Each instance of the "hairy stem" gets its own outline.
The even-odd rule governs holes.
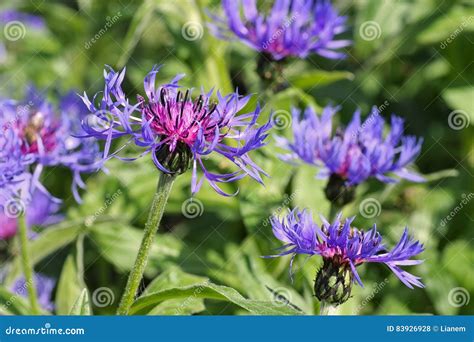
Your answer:
[[[25,279],[25,286],[28,292],[28,296],[31,308],[31,313],[36,315],[40,313],[40,310],[37,298],[36,286],[33,275],[33,269],[29,260],[28,245],[29,244],[27,227],[26,218],[26,213],[22,213],[18,218],[18,228],[20,244],[21,256],[23,271]]]
[[[117,311],[117,315],[127,315],[134,301],[137,291],[145,270],[150,250],[163,215],[164,210],[175,178],[175,176],[161,173],[156,192],[153,199],[152,205],[150,209],[147,221],[145,226],[143,238],[133,267],[130,273],[124,293]]]
[[[325,301],[321,301],[320,304],[320,310],[319,315],[321,316],[326,315],[324,316],[331,315],[335,312],[335,307]]]
[[[343,207],[336,204],[332,202],[330,203],[329,216],[328,220],[330,221],[334,220],[334,219],[339,212],[341,212]]]

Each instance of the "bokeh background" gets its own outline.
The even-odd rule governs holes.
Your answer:
[[[291,124],[290,107],[311,105],[318,108],[329,103],[341,105],[340,121],[345,124],[358,106],[366,113],[375,104],[386,118],[395,113],[405,118],[408,133],[424,137],[423,151],[415,164],[429,181],[423,184],[402,183],[387,186],[374,181],[358,187],[356,201],[344,209],[344,216],[356,215],[355,225],[365,229],[376,223],[392,246],[407,225],[414,236],[425,244],[424,263],[412,269],[427,284],[425,289],[408,290],[387,268],[380,265],[365,265],[359,270],[366,287],[353,286],[353,298],[339,308],[341,314],[473,314],[474,272],[473,130],[474,110],[474,5],[472,1],[450,0],[391,1],[387,0],[336,1],[336,6],[348,16],[349,30],[342,35],[354,41],[345,60],[333,62],[313,55],[306,60],[290,60],[283,74],[290,87],[276,94],[263,92],[256,70],[257,53],[241,43],[216,40],[208,31],[206,11],[221,12],[219,1],[191,0],[97,1],[88,0],[50,1],[4,1],[0,5],[0,12],[13,9],[44,18],[44,25],[35,25],[24,20],[14,28],[9,21],[0,22],[0,96],[21,99],[27,84],[33,84],[46,91],[53,101],[70,89],[91,94],[103,88],[102,70],[106,64],[116,68],[127,67],[126,90],[131,97],[142,91],[142,79],[154,64],[165,64],[158,76],[158,82],[168,82],[176,73],[186,73],[183,85],[229,92],[238,87],[241,93],[254,94],[250,107],[259,101],[267,118],[272,108],[276,114],[276,127],[271,134],[288,135]],[[234,289],[247,299],[276,301],[283,306],[289,302],[310,314],[317,312],[318,303],[313,296],[313,281],[321,261],[317,258],[296,258],[294,282],[288,276],[289,258],[262,259],[280,245],[271,232],[268,217],[294,206],[311,208],[316,219],[318,213],[327,214],[329,209],[323,194],[325,182],[315,179],[316,169],[306,166],[292,167],[280,161],[272,137],[269,146],[254,156],[271,176],[263,187],[248,179],[227,187],[232,192],[240,187],[239,196],[224,199],[206,185],[194,199],[190,197],[190,174],[180,176],[176,183],[148,265],[142,289],[149,291],[176,288],[208,281]],[[52,169],[44,174],[44,182],[54,195],[64,199],[65,220],[56,226],[46,228],[32,244],[31,251],[36,270],[58,280],[54,295],[57,313],[65,313],[84,285],[90,291],[94,314],[113,314],[137,251],[158,174],[149,158],[129,164],[115,161],[108,162],[109,174],[90,175],[82,206],[75,203],[70,194],[70,175],[66,170]],[[151,308],[151,314],[248,314],[235,298],[209,299],[195,291],[177,299],[162,300]],[[0,242],[2,268],[7,268],[11,279],[20,272],[15,242]],[[229,165],[214,163],[214,169],[224,169]]]

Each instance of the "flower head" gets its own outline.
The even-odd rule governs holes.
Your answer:
[[[330,176],[333,183],[342,185],[354,186],[372,177],[386,183],[398,181],[387,174],[392,174],[416,182],[425,181],[422,177],[408,170],[407,166],[413,162],[420,152],[423,139],[403,135],[404,125],[403,119],[394,115],[391,119],[391,130],[384,136],[384,121],[375,106],[370,116],[362,124],[360,116],[360,111],[356,111],[349,125],[345,128],[337,128],[333,134],[332,125],[332,118],[338,108],[327,106],[320,117],[309,107],[304,111],[302,119],[300,110],[293,109],[293,120],[292,125],[294,141],[291,142],[283,138],[277,138],[280,145],[292,152],[282,157],[288,161],[299,159],[309,164],[324,167],[318,176]]]
[[[53,290],[55,286],[55,282],[54,279],[48,277],[38,273],[34,273],[34,282],[35,282],[39,305],[46,311],[50,311],[54,310],[54,304],[51,299]],[[14,293],[23,297],[28,297],[28,284],[26,283],[24,278],[19,278],[13,285],[12,290]]]
[[[44,19],[42,17],[23,12],[18,11],[13,9],[6,9],[1,11],[0,12],[0,25],[7,24],[10,22],[20,22],[33,28],[38,29],[44,29],[46,26]]]
[[[60,207],[60,203],[43,192],[37,189],[36,188],[28,201],[16,198],[12,198],[2,205],[0,203],[0,239],[8,239],[15,235],[17,231],[17,217],[26,211],[26,215],[27,226],[30,228],[30,237],[34,237],[36,235],[31,230],[32,226],[39,226],[44,227],[56,223],[61,220],[61,216],[57,214]]]
[[[423,261],[410,259],[423,251],[423,245],[409,237],[406,228],[398,244],[391,250],[387,250],[382,241],[382,236],[377,232],[376,225],[366,232],[351,226],[353,218],[349,218],[343,221],[339,214],[332,224],[321,216],[322,225],[318,226],[313,220],[309,211],[295,209],[282,219],[273,216],[271,221],[274,235],[285,244],[282,252],[272,257],[293,254],[293,258],[296,254],[319,255],[323,257],[324,262],[320,277],[316,279],[316,294],[322,296],[329,291],[326,283],[329,276],[341,280],[341,285],[347,291],[342,291],[342,297],[334,298],[333,302],[348,298],[347,289],[353,281],[363,286],[356,268],[364,263],[374,262],[386,264],[398,278],[409,288],[418,287],[424,287],[419,278],[403,270],[400,266],[418,265]],[[321,291],[322,287],[327,291]]]
[[[9,140],[13,141],[11,148],[15,151],[17,160],[27,160],[32,166],[32,176],[33,187],[41,188],[46,193],[39,181],[43,167],[54,166],[64,166],[72,170],[74,175],[73,190],[76,199],[80,201],[77,187],[85,187],[80,173],[96,171],[100,166],[100,155],[97,143],[92,139],[80,139],[74,136],[83,133],[80,122],[87,112],[79,97],[71,93],[62,98],[57,108],[47,101],[44,96],[34,88],[30,87],[24,100],[20,102],[12,100],[4,100],[0,102],[0,126],[6,132],[12,136]]]
[[[30,155],[24,155],[21,151],[21,147],[20,140],[11,127],[2,125],[2,117],[0,112],[0,205],[4,205],[8,200],[15,196],[31,177],[31,176],[27,171],[27,166],[34,162]]]
[[[216,36],[227,39],[235,36],[251,47],[258,51],[266,54],[277,60],[292,56],[306,58],[310,53],[315,53],[327,58],[338,59],[345,57],[344,53],[337,51],[337,49],[350,45],[350,40],[336,40],[335,36],[344,31],[346,18],[340,15],[328,0],[302,0],[298,1],[282,0],[276,0],[269,13],[262,13],[257,10],[256,0],[222,0],[225,18],[211,15],[214,22],[209,26]],[[242,6],[244,17],[240,16]]]
[[[191,96],[191,90],[182,90],[177,82],[184,76],[179,74],[169,83],[156,87],[155,80],[159,67],[154,67],[144,80],[145,98],[139,95],[137,103],[133,105],[125,95],[121,86],[125,73],[125,69],[119,73],[109,68],[105,73],[105,88],[102,95],[97,94],[94,98],[100,98],[98,105],[91,102],[85,94],[83,99],[91,113],[82,123],[87,137],[94,137],[105,140],[104,158],[115,157],[124,160],[133,160],[137,158],[124,158],[117,156],[121,149],[110,152],[111,141],[120,137],[126,137],[143,151],[140,156],[151,153],[154,163],[159,170],[167,174],[180,174],[192,166],[193,170],[192,185],[192,193],[198,192],[204,178],[199,181],[197,171],[199,167],[210,184],[218,193],[225,194],[216,183],[233,181],[248,175],[260,182],[262,170],[250,159],[248,152],[262,147],[268,131],[271,126],[270,121],[261,127],[255,124],[260,112],[259,106],[253,113],[236,115],[247,104],[249,97],[241,97],[237,92],[224,96],[217,92],[217,101],[210,100],[213,92],[201,93],[195,100]],[[225,174],[217,174],[209,171],[204,164],[204,159],[212,153],[217,154],[232,162],[238,167],[238,171]]]

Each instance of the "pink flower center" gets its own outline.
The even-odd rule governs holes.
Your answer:
[[[169,97],[166,89],[162,89],[160,95],[160,101],[152,103],[145,103],[144,98],[138,97],[142,103],[142,110],[147,121],[151,121],[150,128],[158,135],[162,136],[163,142],[164,140],[172,152],[175,148],[179,141],[191,147],[196,141],[201,131],[205,140],[209,142],[214,140],[217,128],[221,122],[217,115],[213,115],[217,106],[206,104],[201,94],[198,99],[193,102],[189,97],[189,89],[183,96],[179,90],[175,98]],[[218,138],[223,139],[224,134]]]
[[[57,124],[45,125],[45,120],[43,112],[34,112],[29,118],[26,124],[19,124],[18,129],[22,144],[21,149],[23,154],[36,153],[40,152],[40,147],[39,139],[41,139],[41,143],[43,146],[44,152],[51,152],[57,147],[57,130],[58,126]]]

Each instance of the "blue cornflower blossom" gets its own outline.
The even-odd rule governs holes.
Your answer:
[[[7,201],[18,194],[25,186],[31,178],[31,175],[26,171],[28,166],[33,162],[33,158],[28,155],[24,155],[21,151],[20,144],[20,140],[11,127],[7,125],[2,125],[2,117],[0,111],[0,194],[0,206],[5,205]]]
[[[266,174],[250,158],[248,153],[265,145],[264,141],[271,126],[271,120],[259,127],[256,122],[261,111],[258,105],[254,112],[236,115],[248,102],[251,96],[241,97],[237,92],[224,96],[217,92],[217,102],[212,102],[213,89],[207,93],[202,92],[194,101],[191,97],[191,90],[181,90],[178,81],[185,75],[178,75],[170,82],[157,87],[154,82],[160,67],[154,67],[144,80],[144,88],[147,98],[139,96],[136,104],[131,104],[121,87],[125,74],[125,69],[118,73],[109,67],[104,73],[105,81],[105,90],[95,95],[91,102],[85,93],[83,99],[91,113],[83,123],[86,137],[94,137],[105,140],[104,159],[115,157],[126,161],[134,160],[150,152],[157,169],[166,174],[181,174],[192,166],[192,192],[196,194],[205,178],[219,194],[226,195],[216,183],[235,181],[247,175],[262,183],[261,174]],[[216,174],[206,168],[204,161],[210,153],[220,155],[238,166],[238,171],[224,174]],[[123,158],[117,155],[121,149],[110,151],[112,140],[125,136],[143,151],[135,158]],[[203,177],[198,181],[198,167],[203,173]]]
[[[385,122],[375,106],[372,110],[371,114],[362,124],[359,109],[355,113],[347,128],[338,127],[333,134],[332,120],[339,107],[328,106],[323,109],[321,116],[317,115],[311,107],[306,108],[301,118],[301,110],[292,109],[292,126],[294,142],[290,142],[287,138],[277,137],[278,144],[292,153],[281,156],[287,161],[301,160],[306,163],[321,167],[318,177],[330,177],[330,183],[338,184],[339,186],[352,187],[363,182],[372,177],[386,183],[398,181],[390,174],[415,182],[423,182],[424,178],[408,169],[420,152],[423,139],[412,136],[403,135],[404,127],[404,120],[398,116],[392,115],[390,129],[384,137],[384,130]],[[326,189],[326,193],[331,200],[339,194],[328,195],[331,189]]]
[[[353,218],[348,218],[343,221],[340,213],[331,224],[321,215],[322,225],[317,225],[313,220],[310,211],[294,209],[281,219],[274,216],[271,220],[274,235],[285,244],[281,249],[281,253],[270,257],[275,257],[293,254],[293,259],[297,254],[316,255],[322,256],[324,263],[316,278],[315,287],[316,296],[321,300],[325,300],[333,304],[339,304],[349,299],[352,283],[357,282],[360,286],[364,286],[356,268],[365,263],[383,263],[408,287],[413,289],[413,286],[424,287],[419,278],[407,272],[400,267],[420,264],[424,260],[412,260],[413,257],[421,253],[424,249],[422,244],[409,237],[406,227],[399,241],[393,249],[387,250],[382,240],[382,236],[377,232],[376,225],[366,232],[351,226]]]
[[[63,217],[57,213],[60,208],[60,203],[49,195],[37,189],[31,194],[31,199],[26,199],[20,200],[13,197],[11,199],[0,205],[0,240],[10,238],[16,235],[18,227],[17,217],[23,214],[23,211],[26,211],[26,219],[27,225],[30,229],[30,238],[34,238],[36,235],[31,229],[33,226],[38,227],[45,227],[59,222]]]
[[[52,300],[52,293],[55,286],[55,280],[39,273],[34,273],[34,281],[38,298],[38,302],[42,309],[50,312],[54,310],[55,306]],[[27,297],[28,293],[28,284],[26,283],[24,278],[20,278],[16,280],[12,287],[12,291],[16,294],[23,297]]]
[[[80,173],[96,171],[100,166],[100,154],[97,142],[93,139],[80,139],[74,136],[82,134],[81,119],[87,115],[87,109],[77,95],[71,93],[61,98],[59,106],[55,107],[39,92],[33,87],[29,87],[24,100],[20,101],[7,99],[0,101],[0,126],[4,132],[3,137],[8,148],[15,156],[9,155],[0,161],[0,168],[7,168],[30,180],[30,190],[39,189],[46,193],[48,193],[39,180],[44,167],[63,166],[72,170],[73,174],[72,190],[76,200],[80,201],[78,187],[85,188]],[[14,179],[8,183],[19,184]]]
[[[7,24],[13,22],[20,22],[25,25],[27,25],[35,29],[44,29],[46,26],[44,19],[40,16],[33,15],[28,13],[22,12],[12,9],[6,9],[0,11],[0,25]]]
[[[217,36],[223,39],[232,39],[234,36],[256,50],[269,56],[275,60],[280,60],[286,57],[293,57],[306,58],[310,53],[315,53],[327,58],[334,59],[344,58],[345,54],[337,50],[351,44],[350,40],[337,40],[336,36],[345,30],[346,17],[340,15],[328,0],[276,0],[269,13],[258,12],[256,0],[222,0],[222,6],[225,14],[224,18],[210,14],[214,22],[209,24],[211,31]],[[242,7],[244,18],[240,16]]]

